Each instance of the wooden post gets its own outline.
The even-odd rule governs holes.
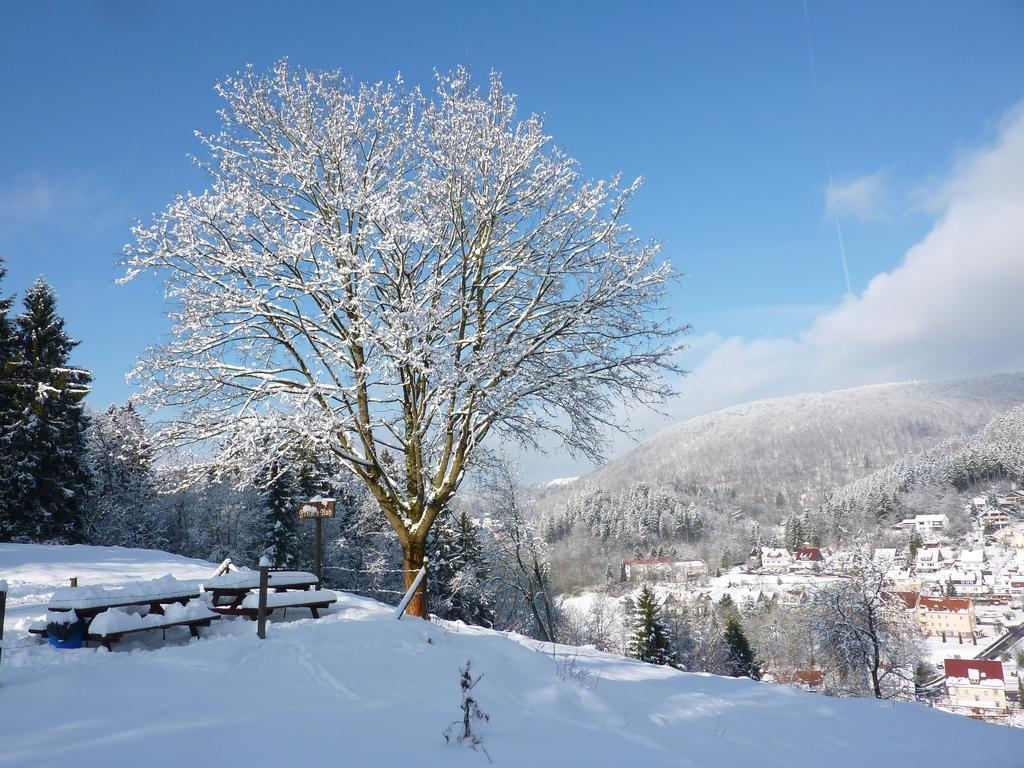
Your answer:
[[[70,586],[73,588],[77,588],[78,584],[78,577],[71,577],[70,580]]]
[[[315,538],[314,571],[318,580],[322,580],[322,556],[323,552],[322,523],[322,518],[333,518],[335,514],[335,500],[318,496],[299,504],[298,515],[300,519],[315,519]]]
[[[259,597],[257,618],[258,624],[258,629],[257,634],[260,639],[266,639],[267,598],[269,575],[269,560],[265,557],[260,559],[259,568],[260,575],[259,588]]]
[[[315,574],[318,580],[322,580],[322,576],[321,572],[322,566],[322,553],[323,549],[322,538],[322,518],[318,517],[315,520]]]
[[[7,585],[6,581],[0,580],[0,659],[2,659],[3,641],[5,608],[7,593]]]
[[[399,604],[396,611],[396,619],[400,621],[407,607],[419,588],[422,581],[426,576],[428,565],[428,558],[424,557],[422,566],[418,572],[410,587],[405,594]]]

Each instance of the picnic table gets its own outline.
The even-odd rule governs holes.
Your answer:
[[[165,629],[175,626],[187,626],[192,637],[199,637],[198,627],[208,627],[213,620],[220,618],[202,599],[198,581],[175,579],[169,575],[155,580],[132,582],[116,587],[89,586],[61,588],[55,591],[49,603],[47,621],[34,623],[29,629],[30,633],[48,637],[48,625],[55,623],[72,623],[82,619],[87,625],[84,641],[95,641],[108,648],[128,634],[154,629]]]
[[[327,608],[338,599],[332,591],[320,589],[320,581],[313,573],[298,571],[269,571],[268,579],[267,613],[272,613],[274,609],[309,608],[314,618],[319,618],[318,610]],[[211,593],[211,607],[213,611],[225,615],[245,616],[256,619],[258,611],[258,593],[260,576],[258,571],[245,569],[223,574],[208,580],[203,584],[204,591]]]

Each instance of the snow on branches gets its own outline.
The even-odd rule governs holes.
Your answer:
[[[598,458],[616,401],[656,404],[671,393],[661,373],[674,372],[680,328],[662,306],[671,269],[658,261],[658,244],[641,242],[622,219],[637,184],[583,180],[576,163],[553,146],[538,116],[517,120],[514,100],[495,73],[486,92],[476,87],[465,69],[438,76],[433,95],[401,82],[356,85],[337,73],[294,72],[282,61],[267,75],[247,70],[217,86],[226,103],[220,132],[200,137],[208,152],[209,190],[181,196],[148,226],[138,225],[127,251],[127,280],[149,270],[163,275],[174,321],[170,342],[150,349],[134,371],[152,405],[172,413],[159,438],[179,447],[203,447],[215,467],[250,472],[300,447],[336,456],[365,482],[401,538],[420,541],[461,481],[476,446],[493,433],[531,444],[541,432],[553,433],[575,452]]]

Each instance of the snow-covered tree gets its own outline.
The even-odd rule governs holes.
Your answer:
[[[298,565],[299,548],[297,530],[297,484],[292,472],[288,469],[272,465],[262,485],[260,498],[263,506],[264,519],[260,554],[267,557],[274,568],[291,568]]]
[[[536,533],[520,498],[518,473],[515,467],[502,459],[486,464],[478,479],[484,504],[492,516],[488,532],[487,560],[490,566],[497,602],[498,626],[513,629],[549,642],[558,639],[559,611],[553,595],[546,544]]]
[[[86,460],[85,435],[87,420],[82,402],[90,387],[91,372],[69,365],[70,352],[78,344],[65,333],[63,320],[56,312],[56,297],[49,285],[40,277],[25,294],[23,312],[16,318],[15,333],[18,350],[9,382],[13,385],[14,419],[0,433],[0,453],[7,464],[5,515],[2,534],[7,539],[15,536],[38,540],[54,538],[78,539],[81,531],[81,511],[90,491],[91,479]]]
[[[131,402],[124,406],[113,405],[105,412],[92,415],[87,433],[88,461],[94,480],[93,491],[86,508],[85,533],[87,540],[97,544],[147,548],[159,548],[165,545],[165,525],[157,501],[152,472],[153,451],[146,423]]]
[[[814,644],[817,657],[834,671],[840,688],[856,693],[864,693],[880,698],[900,697],[912,681],[915,667],[922,655],[920,631],[899,596],[886,590],[884,572],[873,566],[869,560],[861,558],[855,574],[846,576],[816,590],[805,615],[806,625]]]
[[[734,676],[745,676],[760,680],[761,671],[754,652],[737,616],[729,616],[726,621],[725,630],[723,634],[726,650],[726,662]]]
[[[466,511],[457,514],[443,515],[434,528],[429,549],[430,591],[432,611],[443,618],[483,626],[492,626],[494,619],[493,603],[487,562],[477,526]]]
[[[641,587],[637,596],[632,613],[626,651],[629,656],[652,664],[674,664],[676,660],[669,633],[661,614],[661,605],[652,589],[646,584]]]
[[[15,477],[13,471],[15,463],[7,437],[20,419],[16,376],[21,358],[21,351],[10,315],[14,297],[0,295],[0,540],[7,540],[14,532],[14,527],[18,518],[12,502]],[[0,256],[0,282],[5,276],[7,271],[5,261]]]
[[[583,180],[576,162],[552,145],[539,116],[517,119],[515,101],[495,74],[482,92],[463,69],[438,77],[434,95],[401,83],[356,85],[336,73],[292,72],[282,61],[267,75],[249,70],[217,86],[225,102],[222,131],[201,138],[209,153],[210,190],[176,199],[149,227],[139,226],[127,251],[128,279],[146,271],[161,273],[174,306],[171,341],[149,351],[136,370],[152,402],[176,410],[161,436],[171,445],[211,444],[216,466],[252,469],[306,444],[334,455],[364,482],[401,540],[410,581],[421,563],[435,517],[450,503],[482,441],[493,434],[532,444],[541,433],[552,434],[577,454],[599,458],[617,402],[656,403],[671,393],[662,372],[674,371],[679,327],[666,318],[663,305],[671,267],[657,262],[659,246],[636,239],[623,217],[637,184]],[[410,603],[410,614],[427,616],[425,589]],[[399,458],[393,467],[381,461],[386,448]]]

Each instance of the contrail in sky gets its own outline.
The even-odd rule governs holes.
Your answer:
[[[805,32],[815,99],[818,105],[819,111],[823,112],[821,105],[821,100],[811,33],[807,0],[802,0],[802,5],[805,24]],[[844,241],[838,215],[833,213],[844,276],[847,296],[852,296],[848,265]],[[834,184],[829,147],[826,139],[825,147],[828,182],[828,195],[831,200]]]

